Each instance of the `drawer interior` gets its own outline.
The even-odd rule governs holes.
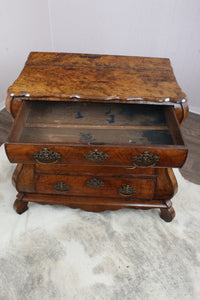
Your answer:
[[[173,107],[174,106],[168,105],[126,104],[79,102],[71,102],[41,101],[24,101],[11,130],[8,140],[10,142],[29,143],[33,142],[42,143],[76,144],[99,145],[166,145],[184,145],[178,122],[177,122]]]

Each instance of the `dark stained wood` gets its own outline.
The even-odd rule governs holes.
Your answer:
[[[133,173],[132,169],[129,169],[125,167],[109,166],[102,165],[94,166],[89,165],[85,166],[86,165],[80,165],[76,166],[67,164],[68,165],[50,165],[50,166],[38,164],[34,164],[35,168],[35,173],[42,174],[47,174],[68,175],[74,176],[77,175],[82,175],[84,172],[84,175],[91,175],[95,174],[99,176],[111,176],[115,178],[116,177],[127,177],[127,174],[129,178],[134,177],[132,178],[137,177],[138,179],[141,175],[142,177],[143,178],[148,178],[152,179],[156,177],[156,170],[158,170],[154,168],[142,169],[136,168]]]
[[[25,194],[21,193],[18,193],[17,195],[17,199],[15,201],[13,207],[14,205],[14,208],[18,214],[22,214],[23,213],[27,210],[28,210],[28,202],[23,200],[25,199],[24,198]]]
[[[187,116],[188,112],[188,105],[184,94],[176,82],[169,59],[156,58],[132,57],[105,55],[72,54],[68,53],[47,53],[33,52],[29,56],[24,69],[13,85],[9,88],[6,103],[7,109],[14,118],[16,116],[23,99],[69,101],[71,100],[96,102],[101,101],[118,103],[127,102],[136,104],[156,102],[160,104],[173,104],[180,124]]]
[[[86,146],[78,144],[71,146],[62,145],[44,144],[32,144],[14,143],[10,142],[5,144],[6,151],[9,159],[12,163],[38,163],[38,160],[35,159],[34,154],[44,150],[46,148],[51,151],[60,155],[60,159],[55,159],[56,163],[63,164],[86,165],[93,165],[97,166],[101,164],[105,166],[114,166],[133,167],[132,161],[134,156],[138,157],[146,151],[154,156],[158,156],[159,160],[154,164],[158,167],[181,167],[186,159],[187,154],[187,150],[183,148],[177,149],[169,146],[167,147],[149,146],[149,145],[141,147],[139,146],[131,147],[104,146],[106,147],[98,146]],[[90,155],[90,151],[95,152],[93,151],[97,150],[109,156],[109,158],[105,159],[103,163],[95,161],[86,160],[85,155]],[[41,159],[41,163],[43,162]]]
[[[55,194],[62,194],[74,196],[84,196],[99,197],[101,194],[101,197],[111,197],[116,199],[114,200],[119,202],[126,201],[131,201],[134,199],[147,199],[152,200],[154,194],[155,184],[156,181],[151,179],[135,178],[136,179],[128,178],[117,178],[102,176],[95,175],[91,176],[78,176],[52,175],[41,174],[36,177],[36,190],[38,193]],[[120,188],[127,185],[132,187],[136,190],[134,194],[128,197],[123,195],[118,192]],[[62,182],[70,186],[70,190],[62,191],[55,189],[55,184]],[[95,181],[99,183],[100,186],[89,186],[87,185]]]
[[[167,205],[169,207],[165,208],[161,208],[160,211],[160,216],[163,220],[167,222],[171,222],[175,216],[175,212],[173,206],[172,208],[172,203],[173,202],[169,201],[168,200]]]
[[[23,172],[20,165],[20,173],[16,168],[18,179],[21,183],[17,187],[22,191],[27,188],[27,181],[29,185],[29,193],[19,193],[14,204],[17,213],[20,214],[28,209],[28,202],[31,201],[43,204],[59,204],[66,205],[72,208],[80,208],[89,211],[95,211],[114,210],[122,208],[137,208],[142,209],[161,208],[161,218],[168,222],[172,220],[175,215],[171,201],[152,200],[155,184],[153,191],[151,185],[157,181],[150,180],[136,179],[131,182],[136,188],[136,194],[139,188],[138,194],[126,197],[116,195],[118,188],[117,184],[111,183],[109,190],[107,185],[102,187],[101,191],[97,190],[98,197],[94,192],[91,194],[86,192],[86,197],[79,191],[74,193],[70,193],[67,196],[67,192],[55,192],[52,188],[52,184],[55,184],[57,179],[60,180],[59,175],[55,176],[52,176],[52,180],[49,180],[48,176],[43,176],[43,181],[41,182],[37,174],[35,179],[30,180],[27,172]],[[174,182],[175,178],[171,169],[157,169],[158,172],[156,194],[154,193],[155,198],[167,198],[172,197],[176,191],[177,185],[176,181]],[[72,176],[71,180],[73,187],[80,189],[79,183],[81,178],[77,176]],[[123,180],[123,184],[130,183],[130,179]],[[33,169],[33,166],[27,165],[25,168]],[[31,194],[35,189],[38,193]],[[66,175],[65,178],[60,179],[66,181]],[[82,186],[81,191],[85,190]],[[16,171],[14,175],[16,178]],[[43,190],[40,190],[41,186]],[[40,194],[41,192],[45,193]]]
[[[157,185],[155,190],[154,199],[159,200],[165,200],[165,201],[171,198],[176,194],[177,190],[177,182],[174,174],[172,169],[170,168],[157,168],[156,171],[157,176],[156,185]]]
[[[17,190],[19,189],[17,187],[19,176],[22,170],[24,165],[22,164],[18,164],[17,167],[16,167],[12,177],[12,183]]]
[[[78,104],[78,109],[76,103],[56,103],[46,102],[44,110],[44,105],[37,102],[24,101],[10,131],[6,145],[7,154],[11,162],[22,163],[36,163],[34,154],[47,149],[59,154],[58,164],[100,165],[121,166],[132,167],[132,160],[134,156],[138,156],[146,151],[159,158],[154,166],[161,167],[179,167],[183,165],[187,154],[187,148],[185,147],[175,115],[171,106],[158,106],[158,108],[154,105],[132,105],[117,104],[108,105],[103,103],[97,104],[92,104],[92,109],[89,103]],[[98,151],[105,154],[107,158],[101,162],[87,160],[85,156],[92,151]],[[113,128],[113,123],[117,125]],[[34,126],[36,126],[35,130],[33,131]],[[116,120],[115,123],[112,118]],[[109,123],[110,120],[114,122]],[[74,122],[76,126],[74,129]]]
[[[184,139],[189,149],[188,155],[186,161],[185,165],[179,170],[184,177],[184,178],[196,184],[200,184],[200,158],[199,154],[200,144],[200,115],[190,112],[186,120],[181,127]],[[13,121],[11,117],[8,113],[5,108],[0,111],[0,145],[6,141],[11,126]],[[54,174],[59,171],[63,175],[62,167],[58,168],[58,166],[51,166],[48,171],[53,170]],[[44,173],[44,166],[38,164],[38,168],[43,168]],[[70,172],[73,172],[74,168],[72,164]],[[130,169],[128,173],[132,172]],[[120,171],[121,175],[123,173]]]
[[[11,115],[14,119],[17,114],[19,110],[19,109],[21,106],[23,100],[21,98],[13,97],[13,96],[11,97],[9,93],[7,93],[6,104],[6,108],[10,115]]]
[[[10,113],[15,119],[6,143],[5,148],[10,161],[19,163],[13,176],[13,181],[19,193],[15,204],[16,212],[21,213],[27,209],[27,202],[31,201],[41,203],[62,204],[91,211],[102,211],[108,209],[116,209],[129,207],[146,209],[155,208],[161,208],[161,218],[168,222],[172,220],[175,214],[170,200],[177,191],[177,183],[171,167],[181,167],[185,161],[187,154],[187,148],[184,143],[180,130],[179,125],[186,117],[188,108],[185,95],[178,86],[168,59],[96,55],[52,53],[31,53],[21,74],[8,91],[7,108]],[[74,165],[74,170],[70,172],[70,167]],[[50,172],[50,166],[55,166]]]
[[[128,201],[120,203],[116,202],[114,198],[107,198],[109,199],[98,197],[100,198],[95,198],[95,202],[93,197],[69,196],[61,195],[51,195],[51,196],[44,194],[36,194],[28,193],[24,195],[23,200],[27,202],[34,202],[42,204],[52,204],[66,205],[72,208],[80,208],[87,211],[98,212],[109,210],[117,210],[123,208],[149,209],[156,208],[168,208],[164,202],[155,200],[151,201],[140,200],[136,200],[130,203]]]
[[[62,53],[50,53],[32,52],[30,55],[22,72],[16,81],[8,90],[9,94],[13,94],[17,97],[23,97],[31,99],[68,99],[75,97],[92,100],[99,99],[97,100],[118,99],[123,100],[139,98],[143,100],[154,101],[164,100],[169,97],[171,102],[176,102],[185,98],[185,94],[181,90],[176,81],[173,72],[169,59],[119,56],[103,55],[76,54]]]
[[[164,168],[162,169],[148,169],[147,173],[155,175],[136,174],[137,177],[133,179],[122,177],[118,174],[115,179],[110,177],[109,174],[101,174],[105,177],[99,177],[100,174],[95,174],[97,179],[105,184],[101,187],[85,187],[87,182],[94,178],[91,176],[78,176],[80,171],[78,167],[77,173],[68,176],[64,175],[48,175],[48,170],[45,174],[45,166],[43,166],[43,173],[34,172],[34,165],[18,165],[13,176],[13,181],[18,183],[15,185],[20,192],[14,205],[18,213],[20,214],[27,209],[27,201],[32,201],[45,204],[45,201],[50,204],[62,204],[67,205],[73,208],[81,208],[90,211],[102,211],[108,209],[131,208],[141,208],[145,209],[156,208],[160,208],[165,209],[161,213],[162,218],[169,222],[168,202],[163,199],[167,199],[173,196],[176,192],[177,184],[172,170]],[[119,188],[127,184],[136,189],[135,193],[130,196],[124,196],[119,193]],[[62,192],[55,191],[53,186],[61,181],[66,184],[70,185],[70,190]],[[68,168],[68,166],[62,166],[62,168]],[[159,200],[152,200],[154,194],[154,198]],[[47,170],[51,168],[47,166]],[[84,170],[88,170],[86,166]],[[84,174],[82,169],[81,174]]]

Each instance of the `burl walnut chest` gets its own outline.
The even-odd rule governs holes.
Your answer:
[[[177,183],[172,168],[179,168],[184,164],[187,154],[187,148],[184,143],[180,129],[180,125],[187,115],[188,109],[186,98],[176,81],[169,59],[102,55],[95,55],[60,53],[49,53],[31,52],[24,68],[18,78],[8,90],[7,109],[13,117],[14,121],[5,146],[6,152],[10,162],[18,164],[13,175],[13,182],[18,192],[14,205],[16,211],[20,214],[27,210],[29,201],[44,204],[60,204],[89,211],[114,210],[124,208],[151,209],[160,208],[160,217],[166,221],[171,221],[175,215],[171,200],[177,189]]]

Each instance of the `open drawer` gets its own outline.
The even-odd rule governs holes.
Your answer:
[[[177,120],[175,115],[173,106],[169,105],[162,105],[111,103],[104,103],[57,101],[28,101],[24,101],[13,124],[6,144],[5,144],[7,155],[10,161],[16,163],[37,163],[45,165],[56,164],[99,165],[122,166],[128,168],[173,167],[181,167],[185,161],[187,154],[187,149],[184,143]]]

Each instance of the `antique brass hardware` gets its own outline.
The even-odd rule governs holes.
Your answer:
[[[124,185],[126,186],[123,186],[118,189],[118,191],[120,195],[125,197],[129,197],[135,194],[136,192],[136,188],[133,187],[129,185]]]
[[[83,154],[83,157],[90,161],[96,161],[98,162],[103,161],[109,157],[110,156],[102,151],[98,151],[98,149],[94,149],[93,151],[89,151],[89,154]]]
[[[105,184],[101,181],[95,178],[91,179],[91,180],[86,182],[86,184],[88,187],[97,188],[105,186],[103,185]]]
[[[70,185],[67,184],[61,181],[62,182],[56,182],[58,183],[54,184],[53,185],[54,190],[62,192],[65,191],[69,191],[71,189]]]
[[[144,152],[139,154],[139,156],[134,156],[132,159],[133,165],[139,168],[147,168],[154,167],[159,160],[159,157],[157,155],[153,155],[153,153],[149,153],[148,151],[144,151]],[[138,163],[145,164],[149,164],[147,165],[138,165]]]
[[[49,165],[57,163],[61,157],[61,154],[53,151],[54,150],[49,150],[48,148],[44,148],[40,150],[38,151],[40,152],[35,152],[33,155],[37,163],[44,165]]]
[[[139,154],[139,156],[134,156],[132,159],[133,166],[131,167],[127,167],[124,169],[135,169],[136,167],[139,168],[149,168],[154,167],[159,160],[159,156],[155,155],[152,154],[154,153],[149,153],[148,151],[144,151],[144,152]]]

